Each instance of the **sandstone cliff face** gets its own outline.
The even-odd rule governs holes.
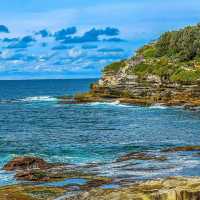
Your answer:
[[[179,83],[170,81],[167,77],[161,77],[157,75],[149,74],[142,78],[135,74],[131,73],[136,66],[140,63],[144,61],[144,57],[140,57],[135,60],[127,60],[125,66],[116,73],[109,72],[105,72],[102,77],[97,84],[93,84],[92,93],[98,96],[103,96],[121,98],[129,98],[133,100],[136,99],[142,99],[148,101],[152,103],[163,103],[171,105],[175,105],[190,104],[194,105],[195,104],[199,105],[200,93],[200,84],[198,81],[188,84]]]

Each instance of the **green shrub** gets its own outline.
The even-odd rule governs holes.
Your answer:
[[[134,74],[138,75],[139,77],[143,77],[147,75],[147,74],[151,74],[151,73],[153,70],[153,66],[145,63],[143,62],[134,67],[133,71],[131,72]]]
[[[137,55],[143,55],[145,59],[146,58],[152,58],[156,56],[156,53],[157,51],[154,44],[149,44],[151,45],[146,45],[142,48],[137,51]]]
[[[159,75],[157,76],[163,77],[161,76],[167,77],[171,76],[177,68],[177,67],[170,63],[170,61],[165,58],[163,58],[159,59],[147,60],[150,62],[143,62],[139,64],[135,67],[134,68],[132,72],[141,77],[143,77],[150,74],[155,75]]]
[[[140,62],[140,57],[144,60],[135,66],[129,69],[129,73],[138,75],[141,79],[148,75],[156,75],[164,79],[161,80],[167,80],[175,82],[179,82],[190,83],[196,81],[200,78],[200,69],[197,68],[200,62],[200,24],[194,26],[189,26],[185,28],[178,31],[167,32],[162,35],[158,40],[154,42],[144,46],[136,51],[136,55],[132,58],[136,64],[138,59]],[[115,74],[126,65],[126,61],[121,61],[110,64],[104,70],[104,72],[109,73]]]
[[[143,52],[144,57],[147,58],[155,57],[156,53],[156,48],[150,48],[146,50]]]
[[[196,25],[198,26],[189,26],[185,28],[178,31],[175,31],[164,33],[156,43],[157,55],[159,57],[166,55],[169,57],[174,57],[180,60],[181,61],[187,61],[195,59],[195,57],[199,57],[200,55],[200,25]]]
[[[126,64],[124,60],[117,62],[115,62],[105,67],[103,71],[104,73],[108,72],[117,73],[121,68],[125,67],[125,63]]]
[[[42,171],[34,171],[33,176],[33,178],[37,179],[41,179],[46,177],[47,176],[46,172]]]
[[[171,76],[171,80],[175,82],[187,83],[189,84],[200,79],[200,70],[189,70],[183,69],[179,69]]]

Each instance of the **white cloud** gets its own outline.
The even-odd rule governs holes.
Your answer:
[[[77,49],[73,48],[74,49],[70,49],[68,52],[68,56],[72,58],[77,58],[84,55],[84,53],[81,49]]]
[[[7,50],[3,50],[1,54],[1,57],[4,59],[8,58],[11,54],[12,52],[11,51],[6,49]]]

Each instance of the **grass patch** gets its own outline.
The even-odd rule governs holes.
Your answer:
[[[126,63],[123,59],[122,61],[112,63],[112,64],[106,66],[103,71],[105,73],[111,73],[109,72],[113,73],[117,73],[121,68],[125,67]]]
[[[198,70],[189,70],[183,69],[179,69],[170,77],[171,81],[183,83],[185,83],[189,84],[198,80],[200,80],[200,72],[199,68]]]

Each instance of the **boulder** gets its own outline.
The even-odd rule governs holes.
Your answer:
[[[3,170],[9,171],[22,170],[39,169],[46,169],[50,167],[50,164],[43,160],[44,159],[34,157],[30,157],[26,156],[28,157],[17,157],[12,160],[6,164],[3,168]]]

